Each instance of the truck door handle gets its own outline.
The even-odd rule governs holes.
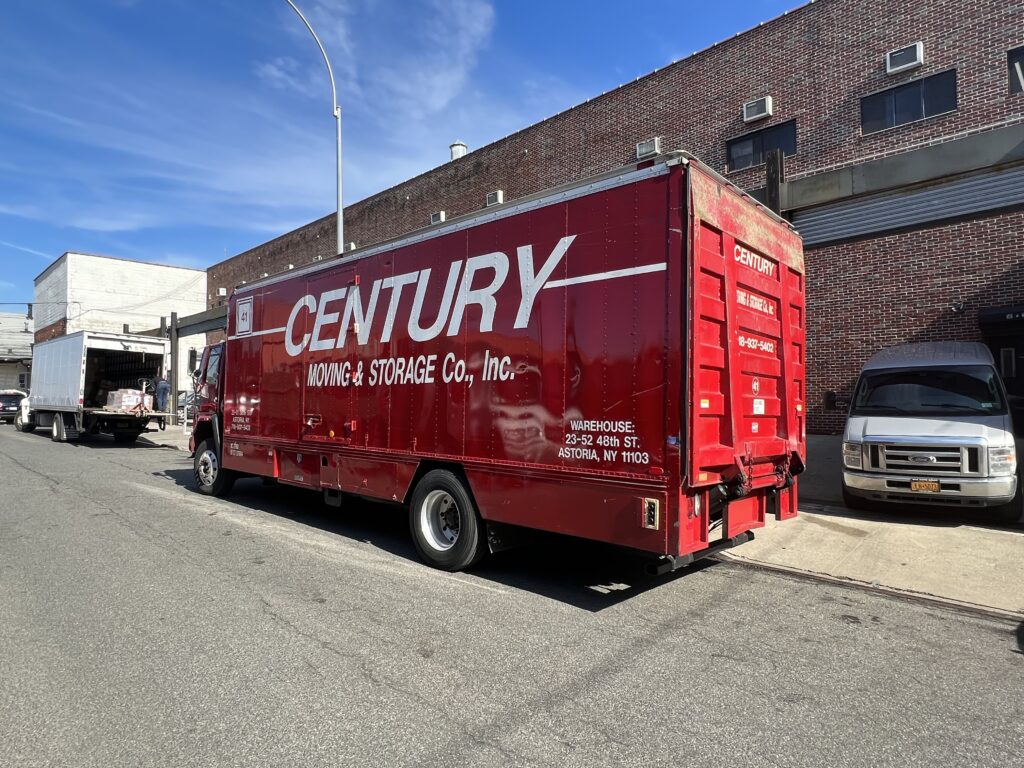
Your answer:
[[[313,427],[319,425],[322,421],[322,417],[318,414],[305,414],[305,422],[307,427]]]

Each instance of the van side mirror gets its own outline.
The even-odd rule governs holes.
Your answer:
[[[825,408],[828,410],[848,410],[850,403],[849,398],[838,394],[833,391],[827,391],[825,394]]]

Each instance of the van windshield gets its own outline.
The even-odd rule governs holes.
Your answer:
[[[8,407],[13,406],[18,406],[23,396],[15,394],[0,394],[0,406]]]
[[[989,415],[1006,414],[1006,403],[996,372],[991,366],[979,365],[935,368],[917,367],[902,369],[882,369],[865,372],[858,383],[851,412],[856,415],[880,414],[951,415],[976,413]]]

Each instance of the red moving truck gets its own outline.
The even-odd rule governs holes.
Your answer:
[[[673,153],[618,171],[456,219],[344,257],[266,278],[235,290],[229,301],[226,342],[205,350],[198,381],[199,413],[192,440],[198,489],[211,495],[225,494],[239,475],[261,476],[322,492],[336,506],[348,494],[408,505],[412,536],[424,561],[440,569],[459,570],[504,545],[517,525],[618,544],[658,555],[654,570],[668,570],[749,539],[770,513],[783,520],[797,514],[796,476],[804,469],[805,325],[802,242],[788,224],[689,155]]]

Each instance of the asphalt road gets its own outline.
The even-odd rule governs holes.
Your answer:
[[[0,766],[612,766],[880,766],[1008,766],[1024,756],[1024,627],[952,610],[727,564],[710,564],[670,578],[646,578],[639,561],[615,549],[552,537],[500,556],[471,574],[447,575],[418,564],[400,509],[357,502],[342,510],[325,509],[316,495],[245,480],[229,500],[210,500],[189,490],[191,460],[170,449],[116,446],[105,439],[74,446],[0,427]]]

